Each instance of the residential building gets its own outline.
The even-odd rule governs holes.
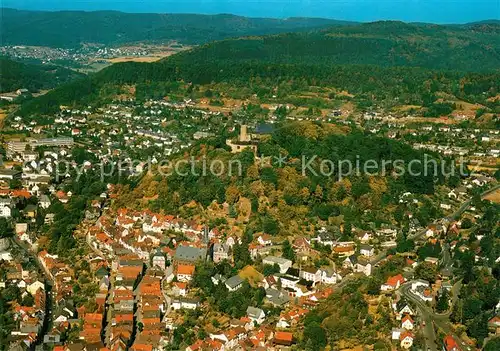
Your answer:
[[[405,278],[400,274],[397,274],[399,275],[389,277],[386,282],[386,283],[381,285],[381,291],[391,291],[397,289],[405,282]]]
[[[214,263],[218,263],[224,260],[230,260],[230,248],[229,246],[225,244],[215,243],[213,246],[213,254],[212,258]]]
[[[189,282],[193,277],[195,271],[195,267],[194,265],[180,264],[177,267],[177,279],[182,282]]]
[[[250,306],[247,309],[247,315],[250,320],[256,324],[259,325],[263,323],[265,319],[265,314],[263,310],[262,309]]]
[[[225,281],[225,285],[228,289],[230,291],[234,291],[240,288],[242,285],[244,281],[244,280],[237,275],[231,277]]]
[[[263,259],[263,264],[266,264],[274,266],[276,263],[279,267],[280,271],[281,274],[286,273],[286,272],[292,265],[292,261],[281,257],[272,256],[268,256]]]

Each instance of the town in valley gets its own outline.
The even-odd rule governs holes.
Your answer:
[[[500,350],[500,53],[498,20],[451,26],[385,21],[369,23],[266,19],[233,16],[169,15],[168,20],[151,14],[92,12],[51,12],[2,9],[7,19],[0,57],[0,350],[72,351],[263,350],[407,350],[444,351]],[[25,35],[17,20],[51,29],[49,18],[66,23],[94,23],[110,30],[110,35],[80,32],[83,43],[75,43],[69,32],[50,37],[42,30]],[[398,173],[398,161],[407,166],[406,173]]]

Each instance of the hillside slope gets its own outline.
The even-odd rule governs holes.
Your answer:
[[[3,45],[34,45],[58,47],[73,47],[78,46],[82,43],[97,43],[109,45],[141,41],[163,41],[176,40],[186,44],[196,44],[233,37],[249,35],[259,35],[288,32],[335,25],[343,25],[351,22],[337,21],[328,19],[306,18],[275,19],[267,18],[250,18],[232,15],[163,14],[127,13],[112,11],[97,11],[93,12],[75,11],[44,12],[40,11],[24,11],[5,8],[1,8]]]
[[[371,64],[379,66],[406,66],[463,71],[500,70],[500,24],[478,26],[468,28],[419,24],[408,24],[400,22],[375,22],[360,25],[331,28],[319,31],[304,33],[290,33],[260,37],[234,39],[208,44],[177,56],[175,59],[197,63],[218,60],[243,61],[254,60],[278,63],[305,63],[354,64]]]
[[[10,92],[18,89],[25,88],[33,92],[45,89],[50,89],[73,80],[84,77],[84,75],[65,68],[49,65],[36,65],[20,63],[9,59],[0,57],[0,92]]]
[[[127,63],[113,65],[80,82],[75,82],[57,89],[46,96],[30,102],[21,110],[22,114],[56,112],[59,105],[71,105],[94,102],[103,95],[98,92],[106,85],[140,84],[147,85],[180,80],[197,84],[224,82],[239,86],[251,86],[256,94],[273,96],[273,88],[282,83],[301,86],[314,85],[334,87],[355,94],[357,99],[366,105],[377,101],[398,100],[400,104],[417,105],[428,105],[437,100],[436,93],[443,92],[467,100],[491,105],[498,104],[487,100],[500,92],[500,57],[499,26],[487,24],[487,30],[471,29],[445,26],[405,24],[400,22],[379,22],[305,33],[295,33],[225,40],[204,45],[189,51],[180,53],[155,63]]]

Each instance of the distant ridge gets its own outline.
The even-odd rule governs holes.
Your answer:
[[[19,113],[25,115],[36,113],[54,113],[63,105],[91,104],[102,99],[101,88],[108,86],[136,85],[156,89],[169,82],[183,81],[199,85],[223,82],[247,87],[254,80],[266,82],[264,90],[282,84],[307,84],[333,86],[356,95],[362,104],[372,104],[374,100],[398,99],[404,105],[427,105],[436,91],[443,91],[466,101],[477,101],[494,106],[495,102],[485,100],[497,94],[500,71],[500,43],[496,25],[482,25],[470,27],[445,26],[430,24],[411,24],[394,21],[380,21],[347,26],[343,25],[301,32],[227,39],[198,46],[153,63],[136,63],[132,62],[115,64],[79,81],[72,82],[57,88],[45,95],[26,103]],[[491,95],[482,95],[486,91]]]
[[[33,45],[57,47],[76,47],[84,43],[95,43],[113,45],[143,41],[157,42],[178,41],[184,44],[201,44],[213,41],[242,36],[274,34],[302,31],[334,26],[353,25],[357,22],[342,21],[320,18],[291,17],[286,19],[266,18],[252,18],[226,14],[211,15],[183,14],[128,13],[116,11],[58,11],[52,12],[19,10],[8,8],[1,8],[1,45]]]

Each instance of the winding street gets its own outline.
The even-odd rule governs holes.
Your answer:
[[[426,348],[432,351],[439,349],[434,328],[434,325],[444,332],[446,334],[452,335],[460,346],[462,350],[471,350],[470,346],[465,343],[462,339],[455,334],[454,329],[449,320],[451,313],[451,305],[448,312],[440,314],[435,312],[410,290],[412,281],[410,281],[402,285],[399,291],[406,298],[415,304],[423,321],[425,321],[424,335],[426,344]],[[461,281],[457,281],[452,288],[452,301],[457,299],[457,294],[460,289]]]
[[[439,343],[437,343],[434,325],[447,334],[451,334],[459,344],[462,350],[471,350],[471,347],[465,343],[454,333],[454,329],[449,320],[451,312],[451,305],[449,312],[442,314],[437,314],[418,297],[410,291],[411,281],[402,285],[398,291],[409,300],[413,302],[417,307],[417,311],[425,325],[423,332],[425,340],[426,349],[430,351],[436,351],[440,350]],[[453,263],[451,258],[450,247],[448,243],[443,244],[441,264],[442,267],[441,272],[452,273]],[[441,219],[447,221],[451,221],[457,218],[471,205],[472,198],[465,202],[453,213]],[[462,280],[458,280],[452,287],[451,292],[452,306],[457,302]],[[372,265],[375,265],[387,257],[386,251],[381,253],[372,260]],[[407,239],[415,240],[423,236],[428,229],[425,228],[409,237]],[[500,184],[499,184],[485,191],[480,194],[482,198],[495,191],[500,188]],[[435,221],[434,224],[438,224],[439,221]]]
[[[444,220],[451,221],[459,217],[470,205],[472,201],[472,198],[463,203],[455,212],[443,218]],[[427,228],[425,228],[420,231],[412,235],[408,235],[408,239],[414,240],[419,238],[424,235],[427,230]],[[494,192],[498,189],[500,188],[500,184],[497,184],[497,185],[487,190],[486,190],[480,194],[482,198]],[[440,224],[436,221],[432,224]]]

